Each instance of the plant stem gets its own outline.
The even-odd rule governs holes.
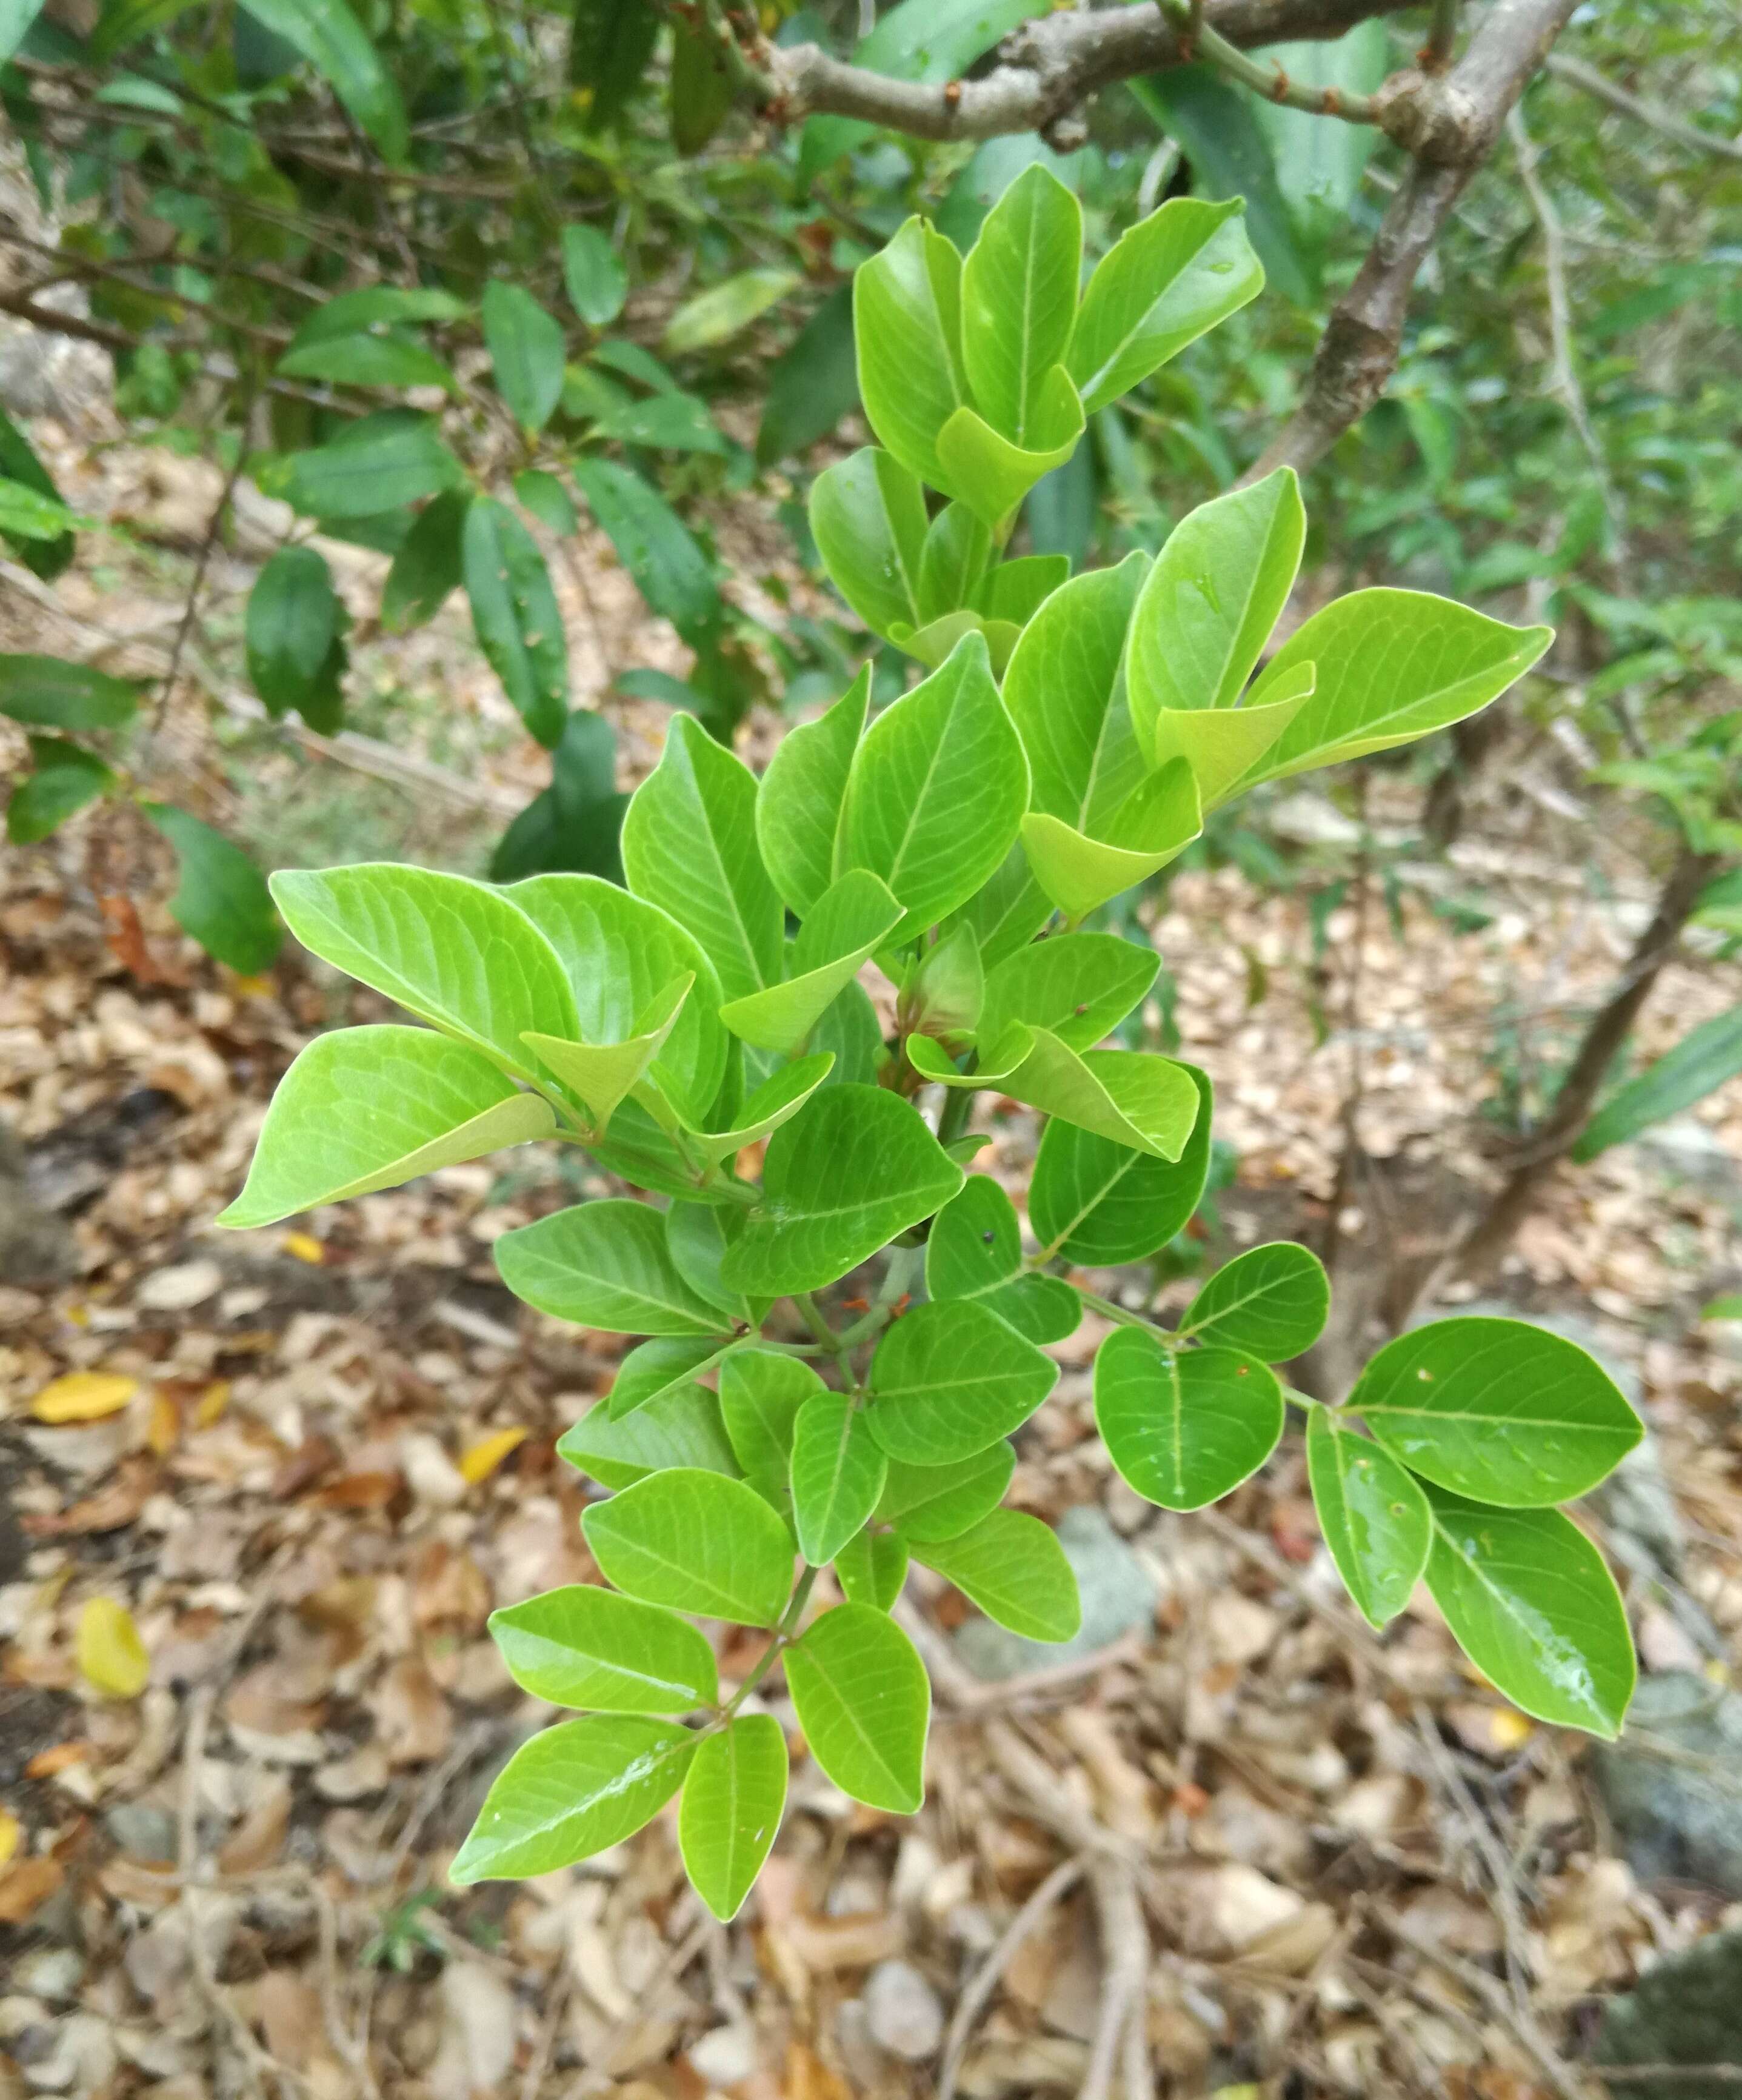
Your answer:
[[[793,1630],[803,1612],[820,1571],[817,1567],[807,1565],[799,1579],[787,1605],[764,1653],[723,1711],[725,1718],[730,1719],[764,1678],[783,1648],[788,1644]]]
[[[1151,1333],[1165,1346],[1171,1345],[1175,1339],[1171,1333],[1158,1326],[1153,1321],[1078,1285],[1074,1285],[1085,1305],[1122,1325],[1141,1328]]]
[[[968,1088],[952,1088],[948,1090],[939,1115],[937,1135],[940,1144],[946,1145],[965,1134],[971,1114],[975,1089]]]

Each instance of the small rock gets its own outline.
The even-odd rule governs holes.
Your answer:
[[[439,1507],[454,1507],[464,1500],[469,1490],[466,1482],[439,1442],[426,1432],[412,1432],[402,1438],[399,1451],[400,1463],[412,1494],[417,1502]]]
[[[1733,1897],[1742,1898],[1742,1697],[1692,1672],[1674,1671],[1642,1679],[1629,1713],[1626,1732],[1615,1745],[1593,1745],[1593,1766],[1597,1784],[1630,1864],[1642,1882],[1668,1878],[1702,1882]]]
[[[1715,1131],[1692,1115],[1680,1115],[1648,1128],[1633,1141],[1637,1152],[1650,1162],[1681,1181],[1693,1184],[1721,1197],[1742,1193],[1742,1173],[1732,1153]]]
[[[1347,846],[1360,841],[1360,826],[1341,812],[1320,792],[1302,789],[1272,805],[1265,814],[1268,828],[1276,836],[1301,845]]]
[[[758,2057],[755,2031],[748,2023],[734,2022],[714,2028],[701,2036],[686,2052],[690,2068],[711,2087],[729,2088],[752,2076],[757,2067]]]
[[[86,1967],[82,1956],[73,1948],[63,1946],[37,1948],[19,1957],[11,1980],[18,1989],[51,2002],[68,2001],[76,1995]]]
[[[1631,1992],[1609,2001],[1591,2052],[1594,2064],[1614,2067],[1632,2064],[1729,2065],[1742,2058],[1742,1930],[1713,1934],[1683,1952],[1664,1958]],[[1667,2076],[1615,2081],[1631,2100],[1733,2100],[1737,2088],[1731,2081]]]
[[[1150,1625],[1159,1590],[1155,1579],[1097,1505],[1086,1504],[1070,1508],[1060,1520],[1056,1533],[1078,1580],[1083,1612],[1081,1629],[1070,1641],[1054,1645],[1022,1639],[983,1618],[972,1618],[954,1635],[955,1644],[965,1665],[982,1680],[1000,1680],[1092,1656],[1132,1629]]]
[[[1215,1660],[1237,1666],[1251,1663],[1265,1653],[1275,1639],[1281,1622],[1277,1613],[1234,1589],[1219,1590],[1207,1600],[1204,1611],[1205,1631]]]
[[[49,2051],[24,2065],[25,2081],[34,2089],[83,2096],[107,2084],[117,2069],[118,2056],[110,2023],[94,2014],[78,2011],[55,2023]]]
[[[174,1820],[166,1810],[137,1802],[119,1803],[108,1811],[104,1818],[105,1829],[122,1851],[138,1861],[153,1864],[169,1863],[176,1858],[177,1832]]]
[[[942,2043],[945,2019],[939,1999],[925,1977],[911,1964],[897,1959],[880,1962],[867,1977],[863,1997],[871,2036],[881,2048],[909,2062],[917,2062],[932,2057]]]
[[[223,1283],[223,1273],[215,1260],[202,1259],[158,1270],[143,1278],[135,1293],[135,1303],[142,1308],[158,1312],[183,1312],[202,1304],[216,1295]]]

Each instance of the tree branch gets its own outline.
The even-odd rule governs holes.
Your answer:
[[[1732,140],[1691,125],[1657,104],[1634,95],[1612,82],[1595,67],[1570,55],[1555,54],[1546,60],[1547,71],[1687,148],[1742,163],[1742,140]]]
[[[1577,0],[1493,0],[1455,66],[1440,77],[1405,73],[1384,83],[1376,99],[1390,108],[1380,118],[1388,133],[1410,148],[1414,162],[1394,196],[1355,282],[1334,308],[1318,347],[1300,406],[1246,479],[1250,482],[1286,464],[1303,470],[1316,462],[1379,398],[1396,368],[1414,280],[1471,178],[1490,153],[1509,112],[1573,11]]]

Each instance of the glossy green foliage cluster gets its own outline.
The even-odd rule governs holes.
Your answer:
[[[1203,1073],[1149,1051],[1102,1046],[1144,1003],[1155,953],[1081,922],[1184,848],[1208,806],[1253,782],[1401,743],[1484,705],[1533,662],[1546,641],[1427,596],[1363,591],[1315,615],[1257,669],[1296,572],[1303,525],[1293,476],[1278,474],[1193,513],[1160,553],[1072,579],[1003,552],[1025,475],[1071,439],[1082,405],[1140,376],[1256,284],[1236,218],[1170,204],[1120,243],[1080,293],[1074,204],[1040,170],[1013,184],[966,259],[915,222],[859,275],[857,308],[865,397],[881,443],[818,481],[818,532],[844,593],[929,672],[871,719],[868,676],[783,743],[761,778],[683,716],[623,824],[624,887],[580,873],[542,874],[504,888],[389,865],[280,876],[274,895],[302,942],[429,1025],[359,1027],[318,1039],[281,1083],[231,1225],[258,1225],[527,1139],[568,1140],[636,1191],[560,1209],[496,1242],[504,1282],[544,1314],[640,1339],[560,1451],[603,1489],[584,1526],[604,1582],[511,1606],[492,1625],[517,1682],[578,1716],[532,1737],[501,1774],[453,1870],[460,1880],[544,1873],[624,1838],[681,1790],[680,1838],[696,1888],[721,1917],[741,1904],[780,1823],[788,1748],[756,1696],[778,1661],[811,1755],[856,1800],[904,1812],[920,1802],[929,1700],[926,1670],[893,1612],[911,1559],[939,1573],[994,1620],[1032,1639],[1069,1640],[1081,1616],[1070,1564],[1048,1526],[1003,1506],[1017,1432],[1052,1392],[1094,1268],[1144,1259],[1183,1229],[1205,1189],[1213,1101]],[[1449,1319],[1393,1343],[1336,1409],[1290,1392],[1277,1373],[1319,1337],[1330,1294],[1317,1260],[1287,1243],[1250,1249],[1209,1278],[1175,1331],[1119,1312],[1094,1365],[1096,1417],[1114,1463],[1140,1496],[1186,1511],[1226,1495],[1267,1460],[1298,1402],[1327,1545],[1361,1611],[1383,1625],[1423,1577],[1478,1666],[1531,1713],[1612,1735],[1627,1705],[1634,1665],[1621,1602],[1597,1553],[1556,1507],[1599,1481],[1641,1433],[1613,1384],[1570,1343],[1510,1321]],[[978,1088],[1027,1103],[1045,1118],[1028,1202],[1033,1242],[967,1128]],[[770,1630],[761,1661],[730,1687],[694,1618]],[[863,1301],[818,1298],[874,1260]]]

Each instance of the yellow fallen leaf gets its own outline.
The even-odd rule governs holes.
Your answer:
[[[174,1449],[179,1436],[181,1425],[180,1410],[174,1398],[169,1394],[160,1392],[154,1395],[146,1439],[148,1448],[155,1456],[163,1457]]]
[[[232,1386],[227,1379],[218,1379],[208,1384],[200,1396],[194,1413],[194,1427],[202,1429],[209,1427],[220,1418],[227,1406]]]
[[[232,988],[236,993],[246,997],[262,997],[270,995],[275,988],[270,977],[260,974],[239,975],[232,977]]]
[[[324,1260],[324,1244],[312,1235],[300,1232],[291,1232],[284,1235],[281,1243],[285,1252],[295,1258],[311,1265],[320,1265]]]
[[[16,1854],[21,1834],[21,1828],[16,1817],[9,1811],[0,1811],[0,1869],[3,1869]]]
[[[32,1413],[42,1422],[55,1424],[96,1420],[111,1415],[126,1405],[138,1390],[138,1380],[128,1375],[80,1370],[56,1378],[38,1392],[32,1405]]]
[[[492,1435],[470,1446],[458,1461],[458,1470],[466,1482],[474,1485],[489,1477],[527,1436],[527,1428],[517,1426]]]
[[[1494,1711],[1490,1722],[1490,1733],[1496,1749],[1510,1751],[1520,1748],[1531,1739],[1534,1732],[1533,1724],[1527,1717],[1508,1706]]]
[[[125,1700],[136,1698],[145,1688],[150,1675],[150,1658],[131,1612],[115,1598],[100,1595],[89,1599],[82,1608],[77,1630],[74,1648],[80,1672],[91,1686],[107,1696]]]

